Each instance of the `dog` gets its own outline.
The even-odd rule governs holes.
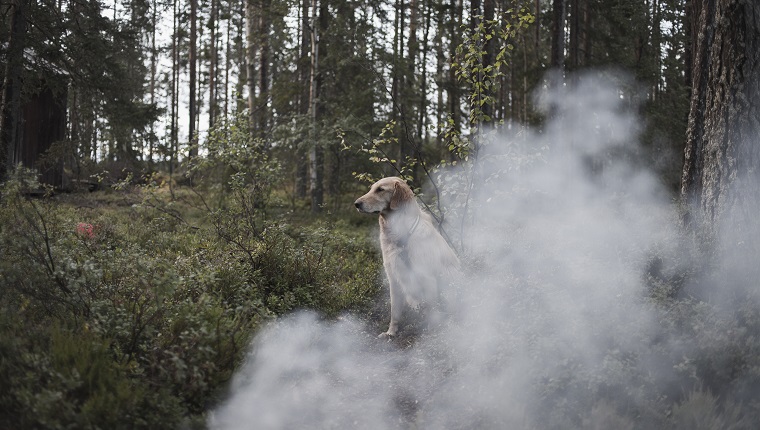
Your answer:
[[[368,193],[358,198],[353,204],[360,213],[379,214],[380,242],[384,268],[389,282],[391,311],[390,323],[387,331],[378,336],[382,338],[396,336],[405,303],[413,309],[419,309],[423,305],[437,305],[440,299],[441,289],[459,269],[459,259],[435,226],[431,216],[420,208],[411,189],[402,179],[395,177],[386,177],[373,184]]]

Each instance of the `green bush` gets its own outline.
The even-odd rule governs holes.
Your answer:
[[[197,228],[182,219],[182,208],[156,187],[119,191],[143,196],[150,203],[90,208],[73,207],[60,197],[31,198],[23,181],[15,180],[4,183],[0,200],[0,316],[0,428],[172,428],[204,425],[204,415],[221,397],[253,334],[265,320],[295,309],[310,308],[330,317],[349,309],[363,309],[377,292],[379,264],[372,246],[349,235],[342,225],[294,226],[266,219],[261,211],[246,212],[245,183],[221,201],[226,210],[210,210]]]

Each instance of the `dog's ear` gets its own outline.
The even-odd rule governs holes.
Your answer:
[[[408,185],[403,182],[399,180],[394,183],[394,192],[391,198],[390,203],[390,209],[395,210],[401,205],[414,199],[413,193],[411,189]]]

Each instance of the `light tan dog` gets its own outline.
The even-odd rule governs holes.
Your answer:
[[[388,330],[378,337],[396,336],[405,301],[412,308],[417,309],[423,304],[435,306],[440,298],[440,287],[449,281],[452,275],[459,270],[459,259],[434,225],[431,216],[421,210],[410,187],[402,179],[395,177],[384,178],[373,184],[368,193],[358,198],[354,204],[359,212],[379,214],[380,238],[384,268],[390,285],[391,318]]]

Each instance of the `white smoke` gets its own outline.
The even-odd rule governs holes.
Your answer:
[[[566,427],[633,428],[629,416],[636,416],[639,427],[668,411],[656,410],[658,398],[682,389],[682,370],[661,359],[690,349],[664,338],[648,295],[647,275],[654,269],[660,277],[674,276],[687,256],[678,233],[675,206],[654,173],[643,164],[638,144],[639,120],[629,89],[623,90],[620,82],[592,75],[576,77],[576,83],[538,95],[556,118],[541,131],[529,130],[517,136],[501,136],[483,144],[474,171],[447,172],[451,176],[473,174],[476,186],[450,191],[447,203],[461,211],[466,198],[470,219],[451,222],[448,229],[460,229],[466,254],[467,280],[448,292],[451,315],[443,325],[420,333],[407,345],[378,340],[358,315],[327,322],[310,313],[299,313],[272,324],[255,339],[249,358],[236,375],[229,399],[210,416],[210,427],[222,429],[360,428],[529,428]]]

